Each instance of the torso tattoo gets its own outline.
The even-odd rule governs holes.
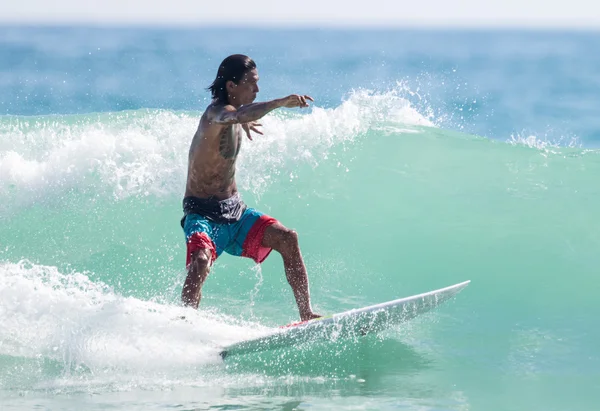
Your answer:
[[[204,135],[208,128],[200,127],[192,142],[190,149],[190,157],[188,169],[188,180],[186,190],[186,195],[192,195],[204,198],[214,196],[220,199],[228,198],[237,190],[235,184],[236,159],[240,151],[242,139],[242,127],[237,123],[221,128],[216,136]]]
[[[232,125],[225,127],[219,136],[219,151],[224,159],[234,159],[238,155],[241,145],[241,141],[242,133],[238,130],[238,126]]]

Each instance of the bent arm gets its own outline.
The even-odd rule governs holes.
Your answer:
[[[266,102],[253,103],[243,106],[238,109],[230,105],[222,106],[215,106],[211,114],[211,121],[218,124],[222,124],[226,125],[231,124],[242,124],[257,120],[261,118],[274,109],[284,106],[281,99],[277,99]]]

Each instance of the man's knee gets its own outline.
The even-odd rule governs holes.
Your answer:
[[[212,256],[210,250],[204,249],[200,249],[191,254],[191,263],[189,269],[190,273],[193,273],[201,277],[205,277],[210,269],[212,262]]]
[[[285,228],[281,232],[275,247],[275,249],[281,253],[291,252],[295,250],[299,247],[298,244],[298,233],[294,230]]]

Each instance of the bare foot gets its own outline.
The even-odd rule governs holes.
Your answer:
[[[304,321],[306,321],[322,317],[322,315],[311,312],[307,314],[301,316],[301,320]]]

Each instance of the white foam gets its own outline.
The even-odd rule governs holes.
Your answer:
[[[23,261],[18,263],[0,263],[0,316],[2,323],[0,330],[0,355],[30,358],[45,358],[62,362],[66,370],[82,364],[94,374],[109,369],[132,370],[137,373],[195,367],[219,362],[218,352],[224,345],[263,334],[269,330],[257,324],[247,323],[213,312],[199,311],[174,305],[164,305],[116,295],[107,285],[93,282],[83,273],[62,274],[54,267],[36,265]],[[179,319],[183,314],[187,320]]]
[[[552,138],[545,136],[528,135],[525,133],[518,133],[510,136],[508,143],[515,145],[528,146],[526,147],[535,148],[544,151],[562,147],[573,148],[581,148],[581,141],[576,137],[571,136],[571,137],[564,136],[559,138]]]
[[[145,195],[183,189],[183,162],[186,154],[190,131],[194,129],[196,120],[186,116],[164,111],[126,113],[81,117],[79,123],[68,125],[71,119],[58,117],[36,122],[26,118],[8,123],[0,122],[0,134],[1,144],[6,150],[0,153],[0,198],[9,198],[16,206],[29,204],[42,199],[59,197],[69,190],[75,188],[99,195],[111,195],[115,198],[122,198],[131,195]]]
[[[333,156],[337,149],[344,150],[343,145],[351,143],[365,136],[369,130],[376,130],[393,125],[401,125],[405,128],[412,126],[434,126],[431,122],[416,111],[407,100],[398,96],[396,92],[377,94],[367,90],[359,90],[354,92],[339,106],[329,109],[314,107],[309,114],[302,114],[302,111],[274,112],[261,121],[265,132],[265,136],[256,136],[252,142],[245,141],[245,147],[240,155],[237,177],[239,185],[245,190],[251,191],[255,194],[261,194],[282,173],[289,174],[298,164],[308,164],[314,167]]]
[[[0,207],[23,207],[39,201],[53,201],[73,189],[118,200],[130,196],[149,195],[162,196],[181,195],[185,185],[189,144],[197,126],[198,116],[163,111],[140,110],[133,112],[125,112],[76,116],[55,116],[38,118],[18,117],[3,117],[0,122]],[[239,163],[239,183],[242,189],[260,192],[269,186],[273,173],[277,174],[287,166],[299,163],[316,164],[326,158],[334,146],[356,140],[370,129],[400,125],[405,128],[415,125],[433,125],[428,119],[422,116],[396,92],[377,94],[363,89],[353,93],[336,108],[326,109],[316,106],[308,112],[293,110],[284,113],[277,111],[263,118],[265,136],[256,136],[253,142],[245,141]]]

